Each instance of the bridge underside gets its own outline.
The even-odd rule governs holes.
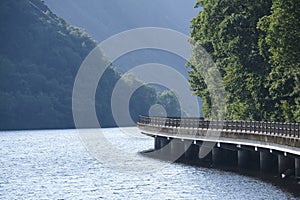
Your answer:
[[[254,141],[232,140],[228,140],[228,138],[199,138],[194,139],[187,137],[175,136],[171,136],[162,132],[156,133],[147,131],[142,129],[142,133],[149,136],[154,137],[154,152],[149,152],[150,156],[154,156],[167,159],[172,161],[183,160],[189,162],[206,162],[213,166],[218,166],[237,167],[242,170],[253,170],[260,171],[263,173],[276,174],[284,178],[291,176],[298,178],[300,178],[300,152],[295,148],[288,148],[275,144],[274,145],[267,143],[255,143]]]

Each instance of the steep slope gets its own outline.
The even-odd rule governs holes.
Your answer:
[[[83,31],[68,24],[62,19],[53,14],[41,0],[1,0],[0,5],[0,98],[0,129],[33,129],[56,128],[70,128],[74,127],[72,112],[72,90],[74,81],[78,68],[85,57],[95,46],[95,42]],[[104,87],[97,90],[106,91],[100,94],[97,92],[96,96],[97,102],[96,109],[102,126],[114,126],[114,121],[111,114],[110,105],[110,94],[114,85],[120,77],[120,74],[111,69],[106,72],[106,77],[102,80]],[[140,103],[133,108],[132,115],[136,117],[138,114],[142,114],[155,100],[156,94],[154,90],[143,86],[138,92],[143,93],[135,96],[150,96],[154,98],[142,99],[135,99]]]

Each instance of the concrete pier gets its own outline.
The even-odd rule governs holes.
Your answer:
[[[188,141],[190,142],[185,142],[185,151],[186,149],[184,156],[185,156],[185,160],[191,160],[196,161],[200,158],[198,157],[199,151],[199,145],[194,144],[193,141]]]
[[[157,150],[161,149],[161,139],[163,138],[159,137],[155,137],[154,140],[154,146],[155,150]]]
[[[170,140],[166,139],[168,138],[162,137],[156,137],[155,140],[155,149],[158,156],[163,158],[168,157],[171,152],[171,148],[169,142],[170,144]]]
[[[249,162],[250,152],[246,150],[240,149],[238,151],[238,167],[242,169],[247,169],[249,166]]]
[[[212,162],[214,166],[220,166],[218,165],[227,166],[237,166],[238,161],[238,157],[237,152],[236,150],[231,150],[215,146],[212,150]]]
[[[291,173],[294,174],[295,168],[294,169],[295,164],[295,160],[292,158],[290,158],[286,156],[280,154],[279,156],[278,154],[278,169],[279,175],[285,174],[287,175],[291,175]],[[289,171],[291,172],[288,172]],[[286,174],[287,173],[289,174]]]
[[[277,162],[277,156],[273,154],[272,154],[268,151],[260,151],[260,171],[264,173],[274,173],[278,171]]]
[[[182,141],[177,139],[173,139],[170,144],[171,146],[171,155],[170,153],[171,159],[175,161],[179,159],[183,156],[184,156],[185,150],[185,143]]]
[[[300,158],[295,158],[295,177],[299,179],[300,177]]]
[[[212,161],[213,165],[217,165],[215,166],[222,165],[224,163],[223,150],[218,147],[214,147],[212,150]]]

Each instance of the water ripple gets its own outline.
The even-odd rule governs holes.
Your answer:
[[[173,164],[158,173],[133,174],[131,173],[127,174],[116,171],[106,166],[89,156],[85,149],[80,142],[76,130],[57,130],[55,131],[32,131],[0,132],[0,139],[1,143],[0,152],[0,199],[139,199],[143,198],[148,199],[266,199],[294,199],[291,195],[272,185],[253,178],[246,177],[232,173],[212,169],[208,169],[178,164]],[[117,144],[122,144],[122,148],[132,153],[152,147],[153,143],[152,138],[127,138],[119,137],[118,133],[118,129],[107,129],[106,131],[112,141]],[[148,159],[149,164],[154,165],[161,161],[142,157],[138,159]]]

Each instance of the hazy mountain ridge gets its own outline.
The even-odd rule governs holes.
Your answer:
[[[147,27],[161,27],[175,30],[185,34],[188,36],[190,31],[190,20],[198,14],[199,8],[194,9],[195,0],[154,0],[150,1],[144,0],[89,0],[85,1],[79,0],[66,0],[62,1],[54,0],[45,0],[45,3],[58,15],[62,17],[73,25],[83,28],[96,40],[100,42],[118,33],[136,28]],[[187,61],[175,55],[165,52],[146,49],[148,50],[141,50],[130,53],[114,62],[117,70],[123,73],[136,66],[147,63],[161,63],[172,67],[178,71],[186,77],[188,77],[185,66]]]
[[[195,0],[154,0],[150,1],[142,0],[109,0],[111,1],[103,0],[89,0],[85,1],[77,0],[66,0],[62,1],[54,0],[45,0],[45,2],[51,9],[55,13],[62,17],[73,25],[84,28],[89,33],[97,40],[100,42],[110,36],[129,29],[140,27],[163,27],[176,30],[188,35],[190,30],[190,20],[197,15],[198,9],[194,9]]]

